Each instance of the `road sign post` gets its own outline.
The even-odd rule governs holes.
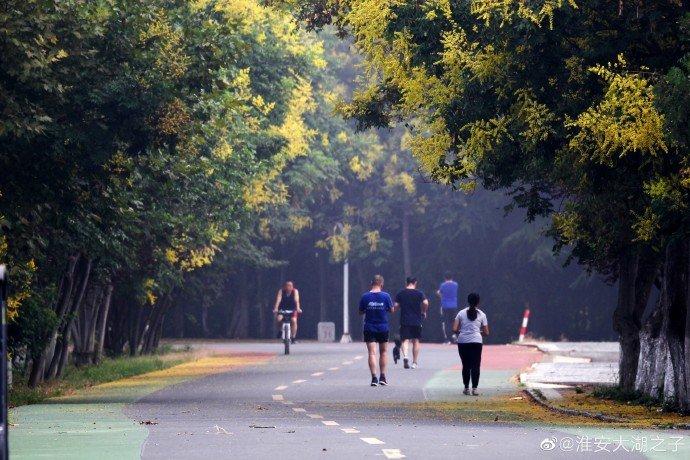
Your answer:
[[[0,334],[0,361],[0,397],[1,401],[0,414],[0,459],[5,460],[9,458],[8,449],[8,373],[7,336],[6,311],[6,303],[8,291],[8,276],[6,267],[3,263],[0,267],[0,313],[1,317]]]

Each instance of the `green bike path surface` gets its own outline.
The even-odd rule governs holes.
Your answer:
[[[10,454],[12,459],[138,459],[141,455],[141,448],[148,436],[150,424],[156,422],[145,420],[133,420],[124,414],[125,408],[142,398],[162,389],[219,372],[230,371],[236,367],[264,362],[270,355],[242,356],[211,356],[202,358],[167,369],[104,384],[81,390],[72,395],[51,399],[44,403],[13,408],[9,416],[11,424],[9,432]]]

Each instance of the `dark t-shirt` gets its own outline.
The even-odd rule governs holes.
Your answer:
[[[426,298],[423,292],[416,289],[409,289],[405,288],[396,295],[395,301],[400,305],[401,311],[401,326],[421,326],[423,321],[422,314],[422,303]]]
[[[385,292],[368,292],[362,295],[359,305],[359,311],[365,313],[364,322],[364,331],[371,332],[389,332],[388,315],[391,310],[393,304],[390,295]]]

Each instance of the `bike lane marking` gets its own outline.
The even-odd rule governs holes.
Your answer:
[[[354,428],[341,428],[341,432],[342,431],[347,434],[359,434],[360,432],[360,431]]]
[[[385,444],[385,442],[378,439],[379,438],[371,437],[364,437],[360,438],[362,441],[371,445],[380,445]]]
[[[384,455],[388,459],[399,459],[407,457],[405,455],[401,453],[400,449],[382,449],[382,451]]]

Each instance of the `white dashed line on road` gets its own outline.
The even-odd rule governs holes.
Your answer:
[[[342,431],[347,434],[356,434],[360,433],[360,431],[354,428],[341,428],[341,432]]]
[[[298,380],[296,380],[291,383],[295,384],[300,384],[306,382],[306,380],[302,379]]]
[[[350,365],[354,363],[351,361],[345,361],[341,364],[346,365]]]
[[[335,371],[339,370],[339,367],[332,367],[327,370],[331,371]]]
[[[356,356],[352,359],[356,360],[359,360],[363,358],[363,356],[362,355],[357,355],[359,356]]]
[[[377,438],[369,437],[362,437],[364,438],[359,438],[366,443],[373,445],[379,445],[384,444],[386,443],[382,441]]]
[[[288,388],[288,386],[284,385],[282,385],[277,387],[273,390],[276,391],[282,391]]]
[[[338,423],[334,421],[322,421],[322,425],[323,424],[327,426],[339,426],[339,423]]]
[[[311,376],[315,376],[314,377],[323,375],[325,373],[323,372],[314,372],[316,373],[312,373]]]
[[[283,401],[284,398],[282,394],[273,394],[272,397],[273,401]]]
[[[283,401],[281,402],[285,405],[292,405],[295,404],[291,401]]]
[[[306,409],[302,408],[293,408],[291,409],[295,412],[306,412]]]
[[[322,419],[323,417],[322,415],[316,414],[305,414],[309,417],[313,419]]]
[[[407,457],[401,453],[400,449],[382,449],[382,451],[384,455],[388,459],[399,459]]]

